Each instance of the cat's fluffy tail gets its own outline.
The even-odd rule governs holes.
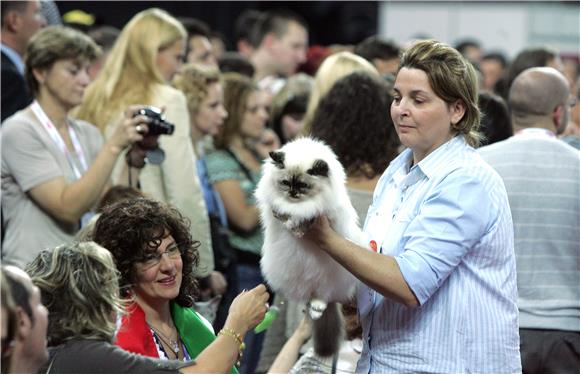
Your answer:
[[[320,318],[312,321],[313,333],[313,347],[315,352],[322,357],[330,357],[337,353],[340,349],[341,344],[344,338],[344,319],[339,304],[335,302],[328,303],[328,304],[326,309]]]

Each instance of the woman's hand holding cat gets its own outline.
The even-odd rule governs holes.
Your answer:
[[[249,291],[242,291],[233,301],[230,307],[228,316],[224,326],[237,332],[243,337],[247,331],[253,328],[262,321],[267,310],[267,302],[269,298],[269,294],[266,288],[263,284],[261,284]]]
[[[317,216],[310,225],[308,230],[304,234],[303,238],[310,241],[314,243],[323,250],[327,252],[329,248],[329,244],[334,236],[339,236],[330,225],[329,219],[325,216]]]

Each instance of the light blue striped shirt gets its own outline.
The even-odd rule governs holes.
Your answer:
[[[457,136],[441,146],[409,170],[413,152],[406,150],[390,164],[378,183],[365,225],[365,231],[371,240],[375,240],[383,254],[394,256],[406,281],[420,302],[420,307],[412,309],[386,298],[363,285],[359,288],[357,297],[363,332],[364,349],[356,373],[521,373],[519,345],[516,274],[513,240],[513,227],[506,190],[500,177],[465,141],[463,136]]]

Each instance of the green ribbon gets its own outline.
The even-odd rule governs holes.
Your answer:
[[[214,334],[192,308],[182,307],[175,302],[171,302],[171,311],[174,323],[175,324],[183,342],[192,358],[196,358],[200,353],[217,338]],[[231,371],[231,374],[239,374],[237,368],[234,366]]]

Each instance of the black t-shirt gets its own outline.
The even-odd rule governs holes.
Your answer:
[[[107,342],[92,340],[74,340],[58,346],[49,348],[50,357],[44,367],[37,373],[56,374],[70,374],[123,373],[145,373],[160,374],[179,373],[179,369],[194,364],[194,361],[187,362],[160,360],[127,352]]]

